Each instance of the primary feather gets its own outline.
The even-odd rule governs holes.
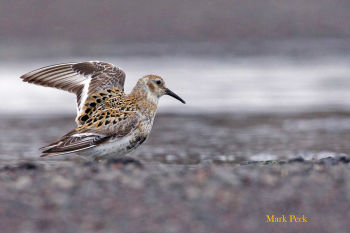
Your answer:
[[[125,72],[113,65],[105,62],[89,61],[90,62],[72,63],[67,63],[54,65],[41,68],[28,73],[20,77],[23,81],[43,86],[51,87],[67,91],[77,95],[78,115],[81,111],[82,105],[89,95],[100,90],[108,89],[113,87],[117,87],[124,91]]]

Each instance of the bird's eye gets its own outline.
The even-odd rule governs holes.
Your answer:
[[[162,81],[160,80],[156,80],[156,84],[159,85],[163,84],[162,83]]]

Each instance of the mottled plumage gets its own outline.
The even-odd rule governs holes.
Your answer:
[[[76,119],[77,127],[70,132],[51,144],[42,148],[43,152],[43,156],[51,156],[55,155],[75,152],[81,155],[95,158],[122,156],[134,149],[145,141],[151,130],[155,114],[157,109],[158,99],[163,95],[170,95],[184,103],[186,103],[174,93],[165,87],[164,81],[161,77],[154,75],[148,75],[138,80],[136,85],[130,94],[124,94],[125,73],[120,69],[111,64],[103,62],[83,62],[81,63],[69,63],[50,66],[35,70],[22,76],[23,81],[44,86],[52,87],[68,91],[76,94],[77,98],[77,115]]]

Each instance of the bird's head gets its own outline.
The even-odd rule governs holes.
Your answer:
[[[149,98],[155,98],[159,99],[161,96],[166,95],[172,96],[174,98],[185,104],[185,101],[176,94],[166,87],[164,80],[159,76],[155,75],[148,75],[144,77],[139,80],[143,83],[144,88],[146,91]]]

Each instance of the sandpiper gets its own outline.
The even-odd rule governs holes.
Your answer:
[[[77,127],[51,144],[41,148],[42,152],[42,157],[73,153],[89,158],[95,159],[121,157],[132,151],[145,141],[151,130],[156,112],[159,98],[164,95],[169,95],[184,103],[186,102],[166,87],[163,79],[156,75],[147,75],[139,79],[137,83],[129,95],[124,93],[125,72],[113,65],[105,62],[93,61],[88,62],[59,64],[41,68],[23,75],[21,79],[26,82],[61,89],[76,94],[77,98],[77,116],[75,120]]]

